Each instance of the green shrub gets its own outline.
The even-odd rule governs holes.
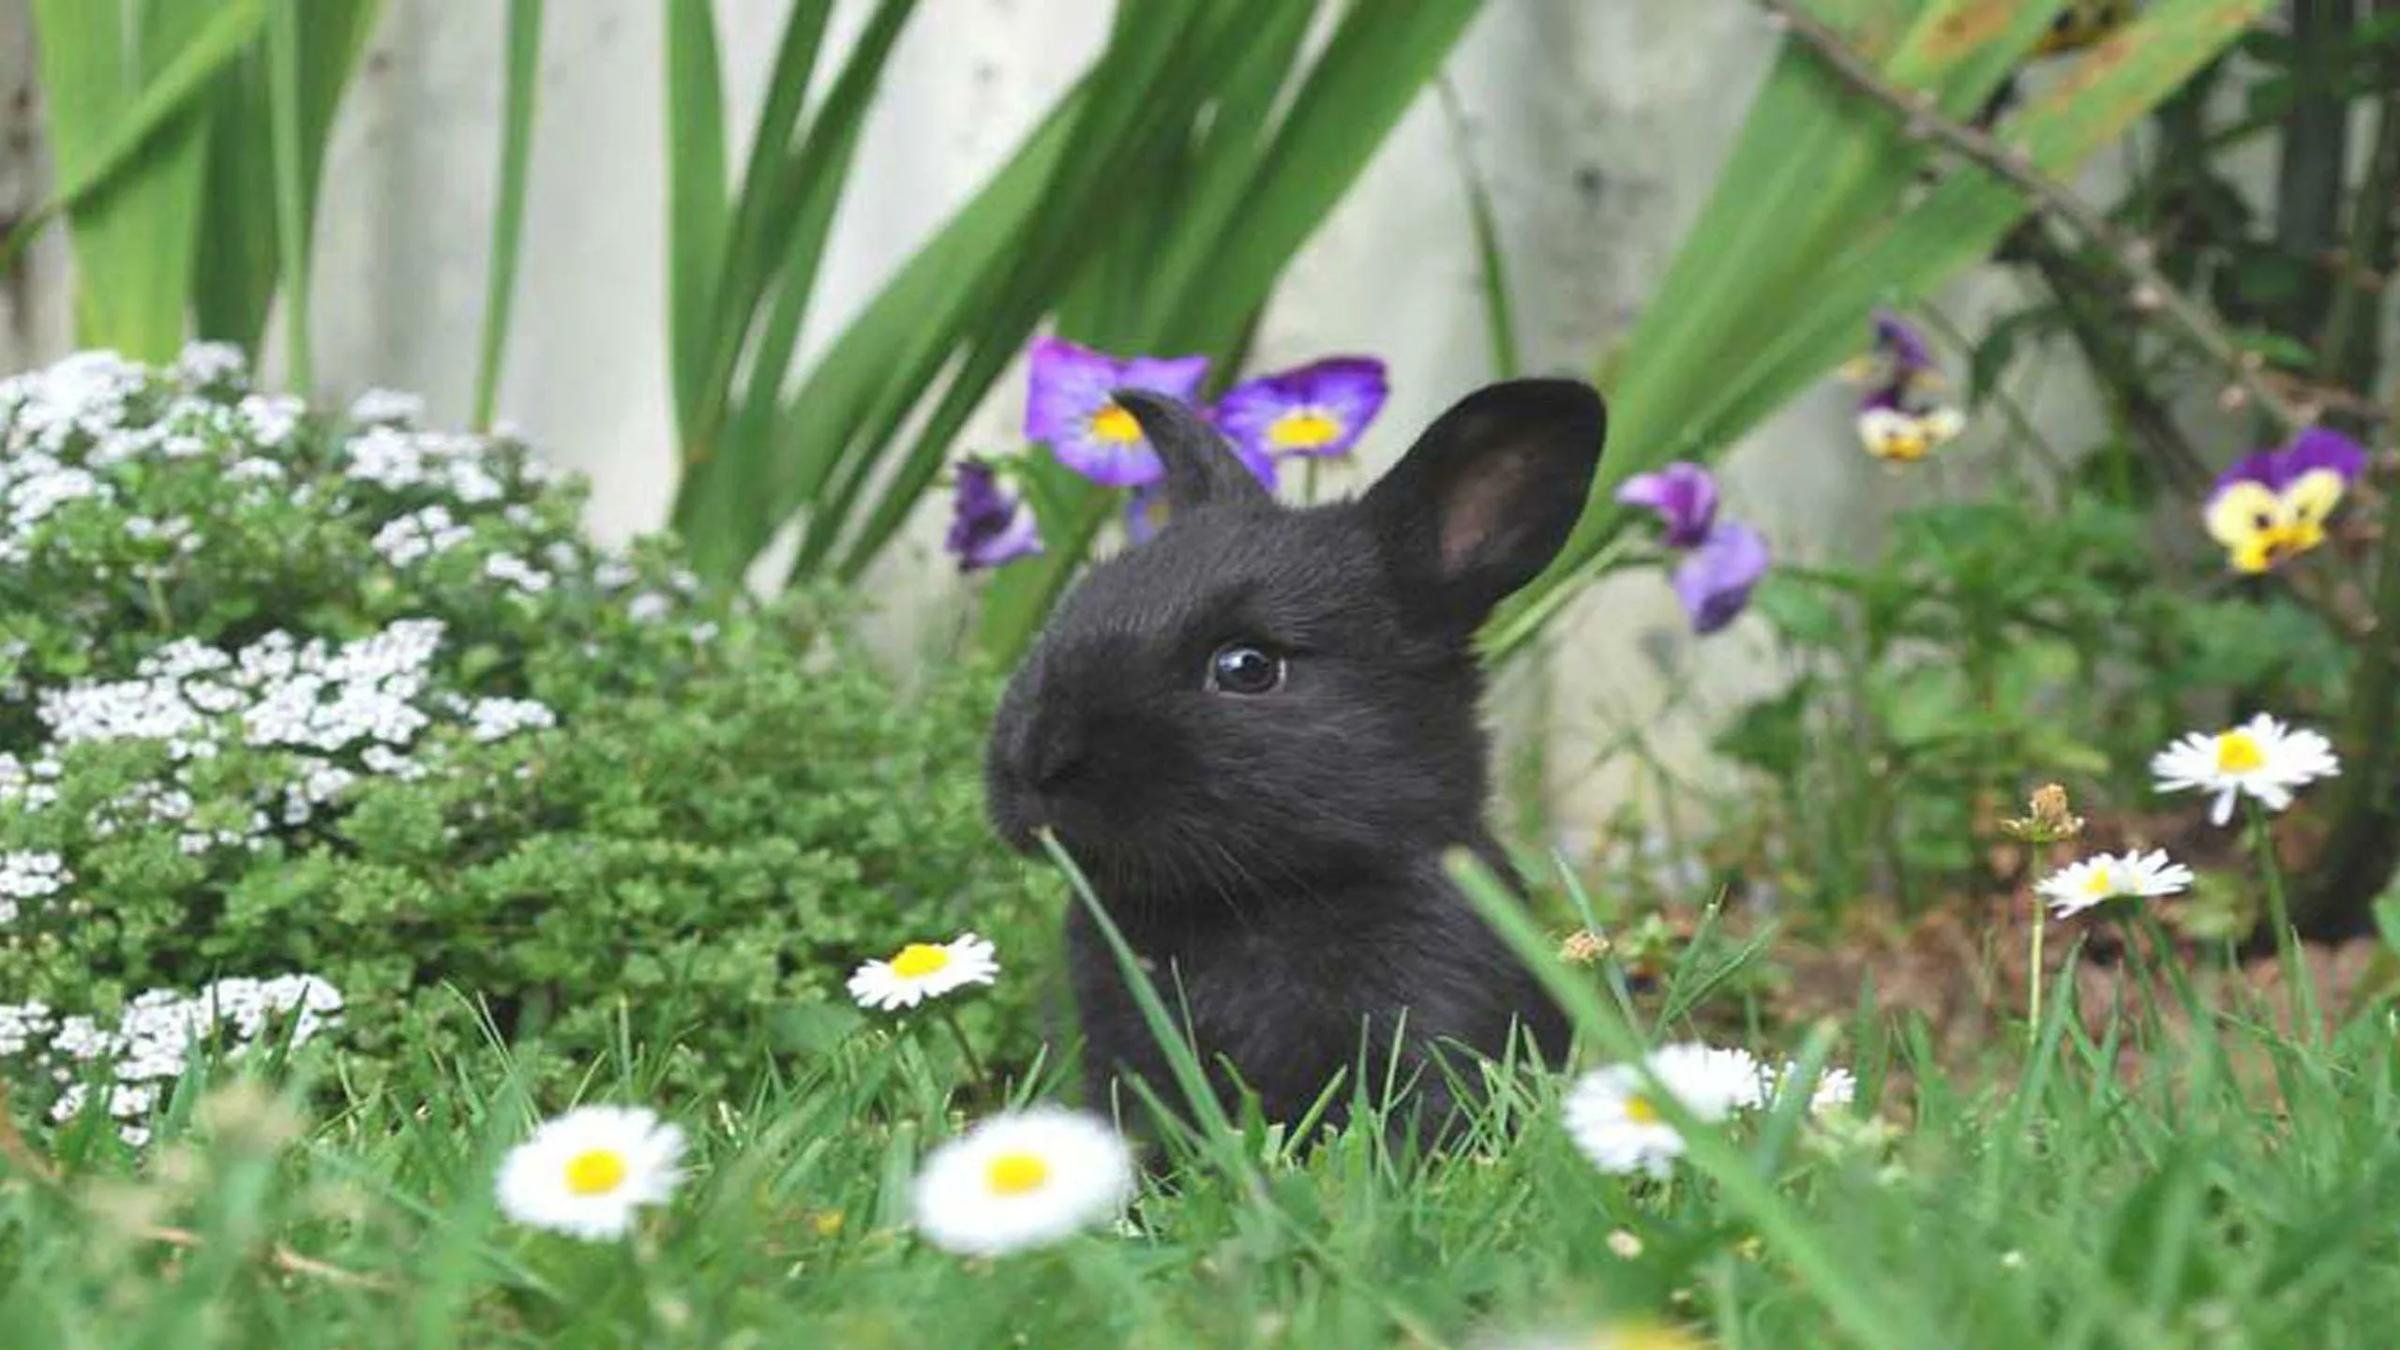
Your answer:
[[[480,1034],[479,1006],[506,1036],[536,1030],[558,1063],[572,1063],[630,1024],[681,1028],[685,1085],[704,1088],[756,1068],[729,1052],[762,1039],[803,1054],[844,1023],[842,982],[857,959],[970,926],[996,937],[1016,972],[1046,953],[1033,874],[988,839],[976,773],[992,680],[967,670],[905,694],[846,645],[822,601],[759,608],[700,588],[656,541],[613,554],[579,534],[580,487],[553,478],[517,442],[419,431],[405,400],[375,393],[338,418],[244,392],[238,360],[197,347],[171,372],[153,372],[90,353],[0,387],[0,860],[0,1056],[66,1077],[80,1060],[141,1061],[164,1076],[197,1037],[250,1038],[304,997],[319,1014],[346,1000],[337,1035],[366,1073],[400,1053],[445,1052]],[[1026,977],[971,1006],[982,1030],[1021,1051],[1032,1027]]]

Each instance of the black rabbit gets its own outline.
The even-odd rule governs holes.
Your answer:
[[[1553,1058],[1565,1043],[1563,1017],[1445,877],[1442,851],[1464,844],[1506,875],[1503,855],[1484,825],[1487,750],[1472,634],[1497,603],[1540,571],[1565,542],[1587,498],[1604,437],[1604,404],[1575,381],[1523,380],[1482,388],[1437,419],[1397,467],[1359,499],[1300,509],[1278,505],[1212,428],[1176,401],[1135,390],[1116,394],[1163,459],[1171,521],[1155,540],[1093,567],[1064,602],[1007,688],[986,763],[991,813],[1001,835],[1023,850],[1046,825],[1076,861],[1217,1074],[1229,1063],[1274,1121],[1299,1119],[1345,1069],[1379,1091],[1393,1062],[1416,1086],[1414,1117],[1426,1138],[1437,1136],[1455,1109],[1435,1048],[1449,1042],[1497,1057],[1516,1022]],[[1094,1105],[1105,1110],[1112,1076],[1138,1074],[1170,1102],[1174,1083],[1102,936],[1079,906],[1070,906],[1066,938]],[[1336,1092],[1328,1120],[1344,1119],[1351,1088]]]

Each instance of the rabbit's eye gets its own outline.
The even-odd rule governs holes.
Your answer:
[[[1210,691],[1249,696],[1270,693],[1282,684],[1285,673],[1285,662],[1280,656],[1251,643],[1231,643],[1217,649],[1210,659],[1206,685]]]

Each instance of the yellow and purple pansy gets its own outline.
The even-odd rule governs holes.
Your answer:
[[[992,568],[1043,551],[1037,520],[1024,501],[1003,488],[993,463],[969,457],[956,465],[952,517],[943,548],[957,559],[961,572]]]
[[[1718,492],[1712,476],[1701,465],[1680,461],[1625,480],[1615,495],[1620,504],[1649,508],[1660,518],[1663,544],[1680,555],[1671,584],[1695,632],[1704,635],[1726,627],[1745,608],[1753,588],[1769,568],[1772,556],[1764,539],[1749,527],[1717,517]]]
[[[1030,380],[1024,432],[1029,440],[1047,444],[1062,464],[1095,483],[1107,487],[1138,487],[1160,480],[1164,468],[1133,415],[1114,401],[1113,392],[1121,388],[1143,389],[1195,404],[1209,364],[1207,356],[1116,358],[1055,336],[1036,340],[1030,351]]]
[[[1886,312],[1875,316],[1871,351],[1846,368],[1851,378],[1869,387],[1860,402],[1855,425],[1862,445],[1874,457],[1893,463],[1916,463],[1964,430],[1965,419],[1957,409],[1934,402],[1926,393],[1944,382],[1923,335],[1897,316]]]
[[[2227,548],[2232,569],[2245,574],[2259,574],[2324,543],[2326,522],[2366,466],[2366,452],[2354,439],[2328,428],[2311,426],[2282,447],[2246,455],[2220,476],[2204,507],[2204,520],[2210,535]]]
[[[1291,456],[1336,456],[1348,453],[1383,406],[1389,391],[1384,363],[1367,357],[1339,356],[1247,380],[1227,392],[1218,402],[1215,419],[1223,432],[1251,459]]]

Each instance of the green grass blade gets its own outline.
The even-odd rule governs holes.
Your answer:
[[[503,131],[496,205],[488,264],[485,306],[473,400],[473,424],[477,430],[489,430],[493,420],[521,242],[539,74],[544,0],[509,0]]]
[[[665,0],[666,33],[664,78],[669,257],[667,261],[670,380],[679,431],[687,444],[708,349],[708,325],[729,217],[722,81],[713,13],[708,0]]]
[[[300,5],[306,0],[278,0],[270,12],[265,36],[278,246],[284,304],[287,383],[295,393],[306,395],[312,387],[310,254],[312,244],[301,146],[302,141]]]
[[[1489,190],[1474,159],[1465,113],[1448,81],[1438,79],[1436,87],[1447,124],[1477,253],[1479,288],[1483,300],[1486,331],[1492,348],[1491,377],[1505,381],[1523,373],[1505,255]]]

